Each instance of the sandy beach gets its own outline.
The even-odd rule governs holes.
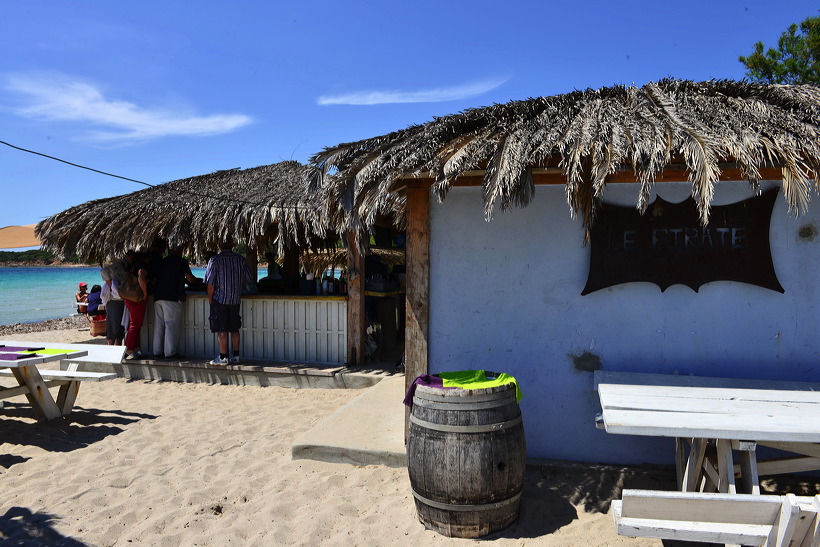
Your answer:
[[[293,438],[361,393],[354,389],[306,389],[196,384],[117,379],[83,386],[71,420],[49,424],[36,424],[25,398],[8,399],[0,413],[0,489],[3,493],[0,511],[0,538],[21,545],[193,545],[461,545],[473,540],[451,539],[425,529],[417,519],[406,469],[292,460],[290,449]],[[672,475],[627,468],[567,464],[528,467],[518,523],[486,538],[499,545],[581,546],[662,545],[658,540],[624,538],[615,534],[608,506],[624,487],[666,489],[674,487]],[[71,328],[28,333],[16,332],[13,338],[57,342],[104,342],[89,338],[87,329]],[[13,379],[3,378],[3,385],[14,385]]]

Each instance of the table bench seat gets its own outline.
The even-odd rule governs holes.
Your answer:
[[[46,415],[46,419],[69,414],[72,410],[79,391],[80,383],[88,381],[95,382],[110,380],[118,376],[114,373],[90,372],[77,370],[79,363],[71,363],[68,370],[38,369],[41,385],[45,388],[44,392],[30,388],[28,383],[22,383],[18,386],[0,389],[0,399],[6,399],[22,395],[26,396],[36,409],[46,406],[53,408],[51,414],[57,413],[57,415],[50,417]],[[0,372],[0,376],[19,376],[21,372],[16,372],[8,368],[2,368]],[[55,386],[60,388],[55,402],[47,391]],[[38,411],[38,415],[42,413]]]
[[[633,537],[650,537],[662,539],[730,544],[780,546],[816,546],[820,540],[820,529],[818,525],[818,512],[820,508],[820,496],[810,497],[787,495],[783,496],[651,491],[647,490],[623,490],[622,500],[613,501],[612,512],[618,534]]]
[[[90,381],[94,382],[108,380],[117,378],[117,374],[113,373],[92,372],[64,370],[39,369],[39,373],[44,380],[82,381]],[[13,376],[13,372],[9,368],[0,369],[0,376]]]
[[[96,382],[115,378],[116,374],[109,372],[95,372],[79,370],[84,367],[95,364],[116,364],[121,362],[125,348],[121,346],[109,346],[105,344],[77,344],[43,343],[32,341],[22,341],[0,340],[0,345],[7,348],[44,348],[40,352],[17,360],[0,362],[0,376],[13,376],[19,385],[15,387],[0,387],[0,400],[21,395],[26,397],[38,419],[47,421],[63,417],[72,411],[81,383],[88,381]],[[59,360],[59,370],[44,369],[37,368],[45,363],[52,363]],[[56,402],[49,389],[53,387],[59,387]]]

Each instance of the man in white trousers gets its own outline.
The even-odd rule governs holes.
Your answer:
[[[184,357],[178,353],[178,345],[183,319],[183,309],[185,298],[185,282],[193,283],[196,279],[192,274],[188,261],[182,257],[181,247],[170,248],[167,256],[162,259],[156,270],[156,276],[154,286],[154,323],[153,352],[155,358],[178,359]]]

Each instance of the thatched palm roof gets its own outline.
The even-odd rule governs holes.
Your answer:
[[[536,192],[532,173],[539,168],[558,167],[566,180],[566,196],[572,215],[581,215],[589,228],[610,176],[625,170],[633,172],[642,186],[637,207],[644,210],[653,183],[670,163],[681,163],[688,173],[703,222],[707,221],[714,187],[724,162],[732,162],[752,185],[757,185],[763,167],[782,167],[784,196],[793,212],[806,208],[820,161],[820,88],[808,85],[789,86],[730,81],[700,82],[665,80],[640,87],[618,86],[531,99],[469,110],[375,138],[330,147],[310,158],[315,168],[310,188],[323,191],[325,212],[350,229],[357,230],[372,225],[378,213],[402,212],[401,192],[410,177],[429,177],[434,180],[433,191],[442,200],[459,176],[483,171],[484,213],[489,221],[497,204],[503,209],[530,204]]]
[[[308,272],[320,274],[326,270],[333,268],[346,268],[348,264],[348,250],[341,248],[339,249],[317,250],[308,250],[300,255],[300,264],[302,269]],[[405,264],[405,253],[403,249],[369,248],[368,253],[378,256],[383,263],[391,265]]]
[[[201,256],[209,250],[218,250],[218,242],[229,235],[258,249],[269,244],[281,233],[280,246],[303,242],[308,235],[321,234],[317,202],[304,188],[309,169],[296,161],[288,161],[244,170],[232,169],[170,182],[120,196],[95,200],[74,207],[45,219],[37,225],[36,232],[46,249],[63,256],[77,253],[81,258],[92,259],[117,256],[128,249],[146,248],[159,238],[174,246],[181,246],[190,254]]]

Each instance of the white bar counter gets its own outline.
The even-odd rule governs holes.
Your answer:
[[[347,298],[343,296],[313,296],[256,294],[242,296],[241,309],[242,325],[240,354],[243,359],[321,364],[345,364],[347,360]],[[183,318],[184,324],[180,338],[178,352],[189,358],[213,359],[218,353],[218,346],[215,334],[211,333],[208,320],[210,308],[206,293],[188,293],[184,307]],[[144,325],[141,334],[141,351],[146,354],[153,354],[153,329],[154,321],[153,298],[149,298]]]

